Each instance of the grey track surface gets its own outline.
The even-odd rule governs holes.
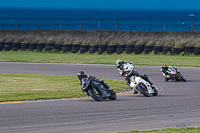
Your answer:
[[[141,73],[146,73],[154,84],[162,88],[157,97],[145,97],[141,95],[121,95],[114,101],[106,100],[99,102],[97,102],[90,98],[71,100],[62,100],[36,101],[29,101],[22,103],[16,103],[0,104],[0,133],[50,133],[75,133],[82,132],[80,133],[101,132],[111,132],[135,130],[158,129],[162,128],[175,127],[200,126],[200,68],[194,68],[178,67],[188,82],[173,82],[175,81],[165,82],[160,72],[160,67],[148,66],[135,66],[136,70]],[[106,65],[58,64],[28,63],[0,63],[0,73],[24,73],[37,74],[60,75],[67,75],[76,76],[77,71],[84,70],[89,74],[99,77],[120,80],[124,80],[123,77],[120,77],[114,65]]]

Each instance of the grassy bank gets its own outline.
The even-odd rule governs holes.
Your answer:
[[[140,131],[132,130],[134,131],[120,132],[116,132],[119,133],[199,133],[200,131],[200,127],[184,127],[182,128],[168,128],[156,130],[152,130]]]
[[[52,99],[69,98],[73,98],[82,97],[86,95],[82,92],[82,91],[79,84],[78,78],[73,76],[46,75],[32,74],[14,74],[0,73],[0,84],[1,82],[0,91],[0,102],[9,101],[33,100],[44,99]],[[104,79],[107,84],[114,90],[117,92],[126,90],[127,86],[125,82],[121,81],[117,81],[108,79]]]
[[[31,52],[21,51],[17,52],[15,51],[11,51],[9,52],[0,52],[0,62],[31,62],[42,63],[40,62],[47,63],[63,63],[84,64],[106,64],[115,65],[115,61],[118,59],[124,60],[126,61],[130,61],[135,65],[157,66],[161,66],[164,63],[170,65],[180,66],[193,67],[200,67],[200,56],[184,55],[186,56],[176,55],[169,55],[171,56],[165,55],[150,55],[142,54],[138,55],[132,54],[119,54],[121,55],[114,54],[110,55],[106,54],[101,55],[97,54],[80,54],[66,53],[46,52]]]
[[[141,45],[141,44],[150,46],[167,46],[179,48],[190,46],[200,47],[200,31],[180,31],[174,32],[152,31],[139,31],[141,32],[135,31],[97,31],[99,30],[93,31],[82,31],[76,30],[72,31],[64,30],[29,30],[25,31],[7,30],[0,30],[0,42],[13,42],[34,43],[38,42],[43,43],[47,43],[70,44],[95,45],[107,44],[112,45],[123,45],[127,44],[134,45]]]

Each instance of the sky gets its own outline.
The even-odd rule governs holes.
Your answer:
[[[0,0],[0,7],[39,7],[58,8],[112,8],[119,8],[138,9],[200,9],[200,0]]]

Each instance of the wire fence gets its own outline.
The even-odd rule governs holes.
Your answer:
[[[167,23],[166,21],[162,22],[150,22],[142,22],[140,21],[131,23],[130,21],[128,26],[122,22],[117,21],[111,22],[108,24],[102,21],[92,22],[81,21],[71,24],[73,23],[66,23],[66,21],[63,22],[62,20],[49,24],[46,23],[42,21],[37,20],[37,21],[32,22],[29,24],[24,24],[20,21],[16,21],[15,25],[14,23],[10,24],[12,28],[10,29],[15,30],[108,30],[119,31],[117,30],[124,31],[122,30],[126,31],[130,30],[131,31],[189,31],[200,30],[200,23],[189,22],[185,23],[184,22],[176,23],[177,24],[170,22]],[[0,29],[7,29],[2,26],[0,26]]]

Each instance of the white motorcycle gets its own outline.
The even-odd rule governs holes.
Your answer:
[[[131,89],[133,89],[139,93],[142,94],[147,97],[152,96],[150,95],[156,96],[158,95],[158,91],[154,88],[152,88],[152,86],[148,83],[150,82],[145,81],[145,80],[138,76],[132,76],[130,80],[131,81],[130,84]]]
[[[172,66],[174,67],[170,66],[169,67],[167,71],[167,78],[169,78],[169,80],[174,80],[178,81],[182,80],[182,81],[186,82],[185,78],[183,77],[181,73],[177,68],[178,67]]]
[[[131,75],[130,82],[129,86],[137,92],[144,95],[144,96],[149,97],[151,95],[156,96],[158,95],[158,91],[154,88],[152,88],[151,84],[139,76],[133,75],[132,77]],[[120,69],[118,69],[118,70],[120,74],[126,76],[124,77],[128,77],[133,71],[137,72],[136,71],[133,65],[129,63],[125,63],[122,67],[123,71]],[[122,74],[122,72],[125,72],[125,74]]]

